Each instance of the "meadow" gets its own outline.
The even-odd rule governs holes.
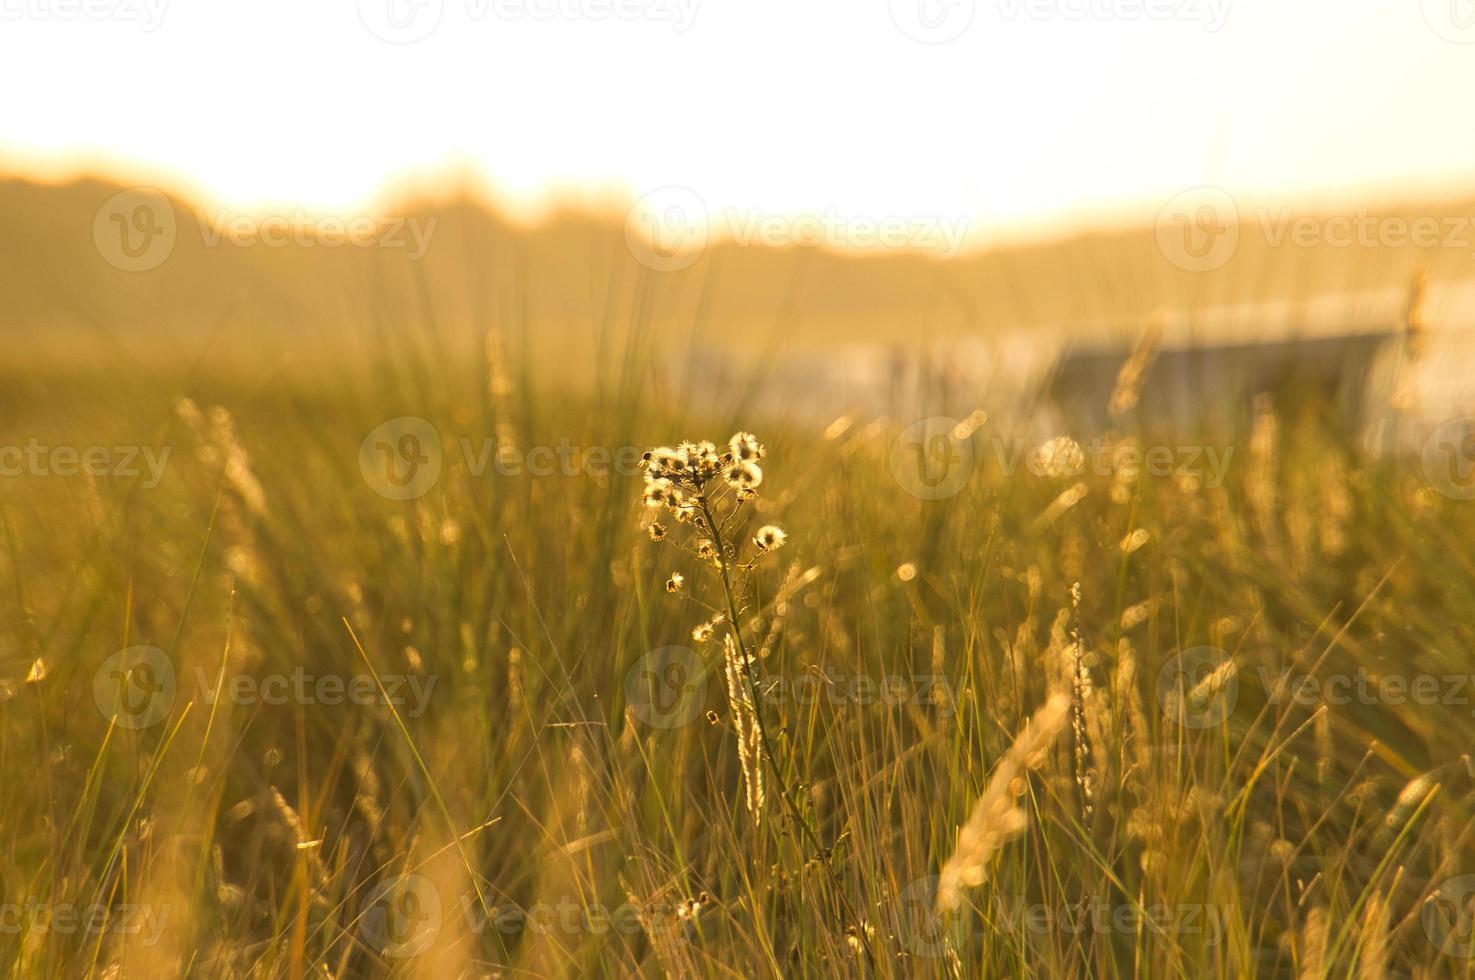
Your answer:
[[[956,399],[914,416],[849,414],[817,423],[754,409],[751,385],[703,391],[680,369],[689,334],[589,328],[577,342],[601,383],[566,384],[530,329],[492,323],[457,341],[388,316],[338,355],[277,358],[238,334],[239,357],[162,341],[142,354],[95,338],[44,358],[13,350],[3,357],[0,523],[0,971],[22,977],[335,977],[632,976],[1443,977],[1474,973],[1472,563],[1473,506],[1430,479],[1419,459],[1371,455],[1311,404],[1289,415],[1266,403],[1243,431],[1164,436],[1126,410],[1107,439],[1036,443]],[[729,437],[749,431],[762,443],[761,482],[731,476]],[[713,460],[699,489],[668,459],[654,478],[645,451]]]

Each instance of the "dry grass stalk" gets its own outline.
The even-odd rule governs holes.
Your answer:
[[[936,904],[937,911],[944,913],[957,909],[962,902],[964,889],[983,884],[988,862],[1000,846],[1021,833],[1027,825],[1027,815],[1016,801],[1021,785],[1016,781],[1028,771],[1042,764],[1050,747],[1065,728],[1070,715],[1072,700],[1067,691],[1056,691],[1028,722],[998,765],[965,824],[960,828],[955,849],[941,869]]]
[[[1319,906],[1311,910],[1303,927],[1299,974],[1300,980],[1317,980],[1324,976],[1325,962],[1328,940],[1327,914],[1325,909]]]
[[[739,759],[745,787],[746,804],[755,826],[761,825],[765,794],[761,736],[755,706],[744,679],[743,668],[736,645],[728,635],[724,640],[725,668],[730,712],[737,735]]]

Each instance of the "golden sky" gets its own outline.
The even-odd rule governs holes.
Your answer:
[[[834,211],[847,216],[967,216],[981,234],[1152,216],[1180,191],[1205,185],[1305,208],[1375,193],[1378,200],[1466,190],[1475,160],[1475,128],[1464,108],[1475,85],[1475,0],[273,0],[0,0],[0,169],[47,174],[113,167],[127,179],[158,181],[237,208],[365,209],[388,183],[472,171],[505,198],[528,204],[566,193],[635,197],[671,185],[692,191],[710,212],[732,207],[775,213]]]

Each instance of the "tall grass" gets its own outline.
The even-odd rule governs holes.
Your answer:
[[[781,418],[691,418],[638,337],[611,357],[610,385],[589,396],[560,389],[490,344],[491,362],[381,348],[367,365],[321,363],[248,376],[215,366],[16,377],[4,443],[173,447],[164,478],[20,476],[0,485],[0,767],[3,971],[18,976],[1232,976],[1463,975],[1470,936],[1436,929],[1464,913],[1456,877],[1473,871],[1470,691],[1441,687],[1436,703],[1323,703],[1280,679],[1471,674],[1474,510],[1434,492],[1407,461],[1369,459],[1315,418],[1274,418],[1238,437],[1224,485],[1122,467],[1004,471],[994,429],[978,417],[958,429],[975,462],[958,494],[930,501],[908,493],[892,462],[906,419],[860,419],[816,432]],[[755,575],[742,626],[762,676],[747,691],[772,743],[767,813],[754,820],[721,643],[693,643],[694,612],[665,589],[674,570],[695,600],[724,610],[722,584],[642,531],[639,472],[536,476],[473,470],[484,437],[525,463],[533,447],[642,447],[742,425],[762,432],[770,453],[751,519],[784,526],[789,540]],[[423,496],[388,500],[360,468],[361,441],[387,418],[420,416],[440,435],[442,472]],[[98,693],[97,673],[120,649],[161,650],[177,689],[160,719],[135,728]],[[959,877],[950,862],[981,796],[996,801],[1003,833]],[[296,672],[361,685],[361,698],[266,694],[262,679]],[[1010,751],[1051,695],[1071,702],[1060,737]],[[111,682],[142,698],[160,678],[132,661]],[[102,907],[95,922],[68,925],[70,907]]]

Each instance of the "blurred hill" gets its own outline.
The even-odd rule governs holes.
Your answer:
[[[1470,277],[1475,248],[1306,244],[1271,237],[1255,217],[1243,217],[1233,258],[1208,272],[1181,268],[1166,254],[1156,227],[1092,233],[1049,243],[999,247],[942,261],[924,254],[811,247],[778,249],[714,241],[685,269],[658,272],[642,265],[627,243],[622,215],[560,211],[536,226],[522,226],[475,199],[408,199],[384,219],[372,244],[333,243],[333,222],[299,213],[275,216],[280,240],[269,244],[249,233],[231,238],[233,215],[171,195],[154,208],[175,234],[165,258],[137,272],[121,268],[109,240],[125,230],[108,203],[125,188],[94,179],[50,186],[12,178],[0,183],[0,329],[41,349],[59,345],[76,357],[78,338],[94,335],[125,346],[146,343],[196,345],[203,336],[265,349],[328,349],[387,330],[426,328],[447,339],[479,336],[492,327],[525,333],[531,343],[576,362],[598,338],[637,328],[657,337],[665,330],[718,347],[897,343],[962,336],[1039,335],[1093,338],[1136,333],[1146,318],[1168,311],[1188,332],[1331,331],[1396,317],[1400,298],[1418,268],[1432,278],[1430,320],[1460,322],[1466,305],[1455,287]],[[1380,211],[1407,219],[1475,215],[1475,203],[1455,203]]]

